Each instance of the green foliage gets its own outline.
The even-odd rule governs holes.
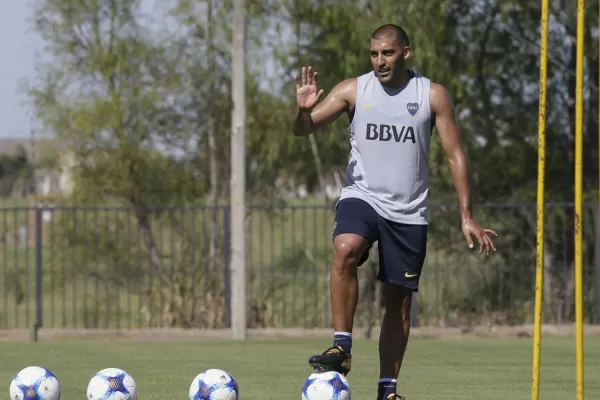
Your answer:
[[[18,195],[24,195],[33,192],[34,188],[34,166],[30,160],[24,148],[20,145],[14,154],[4,154],[0,155],[0,197],[8,197],[14,195],[16,190],[19,190]]]
[[[220,209],[211,207],[201,218],[189,220],[170,211],[204,204],[227,204],[230,177],[232,1],[180,0],[169,4],[165,18],[179,28],[173,32],[157,32],[144,23],[141,2],[132,0],[39,0],[35,12],[35,27],[45,44],[51,59],[38,62],[38,83],[28,89],[36,115],[48,131],[54,132],[63,146],[63,158],[72,158],[73,193],[61,202],[81,206],[123,206],[123,213],[109,223],[88,220],[90,213],[62,220],[58,241],[89,255],[101,266],[96,278],[119,285],[116,270],[141,278],[135,295],[140,297],[149,324],[215,325],[224,324],[222,259],[225,252]],[[410,67],[446,87],[453,97],[471,169],[474,203],[531,203],[536,198],[540,4],[528,2],[468,1],[390,1],[248,1],[247,138],[247,200],[272,204],[287,202],[286,193],[304,185],[312,195],[322,194],[321,182],[341,181],[347,163],[349,146],[346,115],[308,140],[291,135],[291,116],[294,105],[294,89],[290,78],[304,65],[311,65],[319,72],[320,84],[328,93],[337,82],[369,71],[368,49],[370,32],[383,23],[399,23],[409,32],[413,53],[409,61]],[[509,261],[503,253],[495,255],[468,292],[450,285],[440,289],[444,296],[424,299],[423,309],[434,309],[442,297],[457,315],[481,315],[492,309],[504,322],[528,319],[518,305],[532,302],[531,274],[516,283],[519,295],[511,303],[505,282],[519,275],[522,267],[531,273],[535,259],[535,219],[531,209],[514,208],[510,214],[491,209],[476,209],[481,224],[501,230],[503,243],[515,250]],[[575,24],[573,6],[565,12],[562,2],[551,1],[551,15],[547,123],[547,200],[571,202],[573,195]],[[463,242],[456,207],[456,198],[444,151],[435,137],[430,152],[430,179],[432,206],[431,241],[439,254],[449,259],[461,253]],[[598,149],[598,60],[595,16],[588,16],[586,35],[584,174],[585,199],[596,201]],[[551,235],[546,237],[550,291],[557,297],[568,293],[574,241]],[[253,307],[252,322],[262,326],[289,288],[296,274],[286,271]],[[0,158],[1,193],[11,191],[16,177],[30,176],[27,159]],[[283,270],[309,263],[300,245],[268,264],[274,269]],[[557,231],[572,232],[573,211],[568,207],[549,214],[547,224]],[[172,262],[161,238],[164,223],[172,224],[174,245],[189,261]],[[567,313],[568,303],[550,303],[552,319]],[[139,271],[129,257],[130,251],[138,252],[148,267]],[[207,239],[200,243],[189,226],[192,222],[207,232]],[[157,296],[170,299],[169,308],[156,313]],[[125,228],[138,232],[139,243],[121,234]],[[586,252],[592,252],[592,232],[586,228]],[[211,291],[198,294],[193,289],[199,285],[210,285]],[[101,253],[89,251],[99,241],[104,243]],[[283,216],[271,212],[272,221],[284,221]],[[173,265],[173,275],[165,275],[165,265]],[[319,275],[318,284],[326,284],[326,277]],[[326,265],[326,255],[314,264]]]

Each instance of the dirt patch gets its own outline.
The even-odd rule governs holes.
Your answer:
[[[229,340],[232,336],[229,330],[219,329],[215,330],[193,329],[135,329],[127,330],[105,329],[41,329],[39,333],[39,341],[101,340],[114,341],[185,341],[208,340]],[[423,327],[412,328],[410,337],[433,338],[470,338],[477,337],[488,338],[533,337],[534,325],[523,325],[521,326],[501,326],[457,328]],[[276,329],[269,328],[265,329],[249,329],[248,338],[259,339],[308,338],[329,338],[332,333],[332,329],[308,329],[294,328]],[[0,331],[0,342],[25,342],[30,341],[30,331],[25,329]],[[543,325],[542,330],[543,336],[572,336],[575,332],[575,325]],[[600,336],[600,325],[586,325],[583,332],[587,336]],[[354,338],[366,338],[366,333],[364,329],[357,329],[354,333]],[[371,339],[376,340],[379,335],[379,328],[375,327],[371,333]]]

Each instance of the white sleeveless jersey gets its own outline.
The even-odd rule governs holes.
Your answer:
[[[381,217],[392,221],[409,224],[428,224],[427,216],[428,206],[428,157],[432,127],[430,104],[430,80],[411,71],[411,78],[404,87],[397,89],[384,88],[373,71],[357,78],[357,91],[354,117],[349,127],[351,148],[350,160],[346,172],[346,184],[341,193],[340,200],[347,198],[359,198],[370,204]]]

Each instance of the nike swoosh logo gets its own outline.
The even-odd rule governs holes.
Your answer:
[[[413,278],[418,276],[418,274],[410,274],[407,272],[405,272],[405,277],[408,278]]]
[[[366,110],[379,106],[377,105],[365,105],[364,108]]]

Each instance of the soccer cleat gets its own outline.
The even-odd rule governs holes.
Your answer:
[[[320,355],[315,355],[309,358],[309,363],[317,372],[335,371],[345,376],[350,372],[351,366],[351,355],[343,350],[341,346],[332,346]]]
[[[405,397],[399,395],[395,393],[391,393],[387,396],[386,400],[406,400]]]

